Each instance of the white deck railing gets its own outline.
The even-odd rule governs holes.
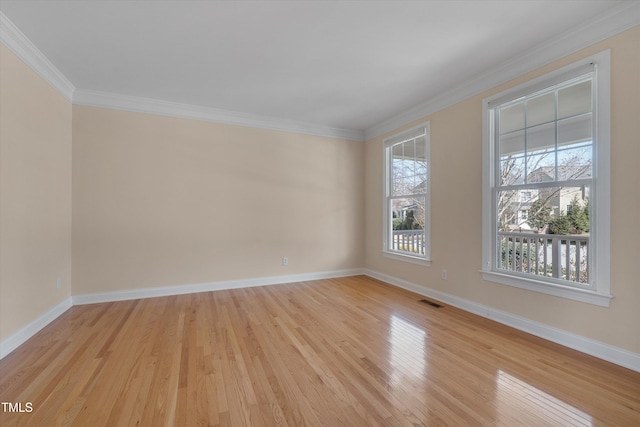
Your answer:
[[[501,253],[498,259],[498,268],[511,271],[551,277],[584,284],[589,284],[589,268],[587,255],[589,240],[589,235],[559,235],[512,232],[498,232],[498,238],[501,249]]]
[[[424,230],[393,230],[392,235],[392,250],[424,255],[425,251],[424,238]]]

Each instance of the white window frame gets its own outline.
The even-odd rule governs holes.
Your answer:
[[[610,51],[607,50],[490,97],[483,100],[483,252],[481,273],[485,280],[596,305],[607,307],[613,297],[610,292],[610,123]],[[575,72],[591,65],[594,69],[593,85],[595,92],[595,107],[594,146],[592,168],[592,193],[590,197],[591,220],[590,241],[591,260],[590,267],[591,289],[584,289],[560,284],[545,280],[540,276],[523,277],[495,267],[496,263],[495,239],[497,223],[494,210],[492,191],[496,183],[496,147],[494,146],[493,125],[491,118],[491,104],[502,103],[522,97],[570,79]]]
[[[430,122],[425,123],[385,139],[383,143],[383,177],[384,181],[383,186],[383,240],[382,244],[384,257],[396,260],[427,266],[431,265],[430,255],[431,249],[430,213],[431,173],[430,142]],[[393,228],[389,200],[391,189],[390,178],[391,170],[390,147],[401,142],[416,138],[423,135],[425,138],[425,155],[427,166],[425,205],[424,250],[424,255],[414,255],[392,250],[390,244],[392,237]]]

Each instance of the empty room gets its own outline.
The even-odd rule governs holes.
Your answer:
[[[640,2],[622,0],[238,1],[1,0],[0,13],[0,426],[640,426],[640,140]]]

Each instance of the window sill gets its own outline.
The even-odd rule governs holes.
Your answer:
[[[481,271],[483,278],[488,281],[555,296],[604,307],[609,307],[610,300],[615,297],[611,295],[589,290],[574,288],[557,284],[500,273],[492,271]]]
[[[419,257],[403,254],[397,252],[383,251],[383,256],[387,258],[419,265],[426,266],[431,266],[431,261],[425,258]]]

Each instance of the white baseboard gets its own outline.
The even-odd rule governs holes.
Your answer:
[[[331,271],[279,276],[272,276],[260,278],[220,281],[204,283],[128,290],[100,293],[82,294],[73,296],[73,305],[78,305],[118,301],[195,293],[271,285],[314,280],[333,278],[350,276],[362,274],[362,269],[348,269]]]
[[[635,371],[640,373],[640,354],[616,347],[522,317],[505,312],[433,289],[368,269],[363,269],[364,274],[387,283],[445,303],[539,337]]]
[[[27,325],[0,343],[0,360],[6,356],[74,305],[78,305],[146,298],[177,295],[193,293],[271,285],[332,278],[352,276],[362,274],[362,269],[347,269],[330,271],[249,279],[224,281],[176,286],[162,287],[77,295],[68,298]]]
[[[29,339],[54,320],[70,308],[72,307],[72,298],[68,297],[60,303],[28,324],[24,327],[1,342],[0,343],[0,359],[3,358]]]
[[[436,290],[368,269],[348,269],[340,270],[239,280],[222,281],[178,286],[173,286],[77,295],[68,298],[29,324],[0,343],[0,360],[10,353],[71,307],[77,305],[186,294],[192,293],[270,285],[351,276],[364,274],[390,284],[442,302],[562,345],[627,368],[640,373],[640,355],[629,351],[502,311]]]

